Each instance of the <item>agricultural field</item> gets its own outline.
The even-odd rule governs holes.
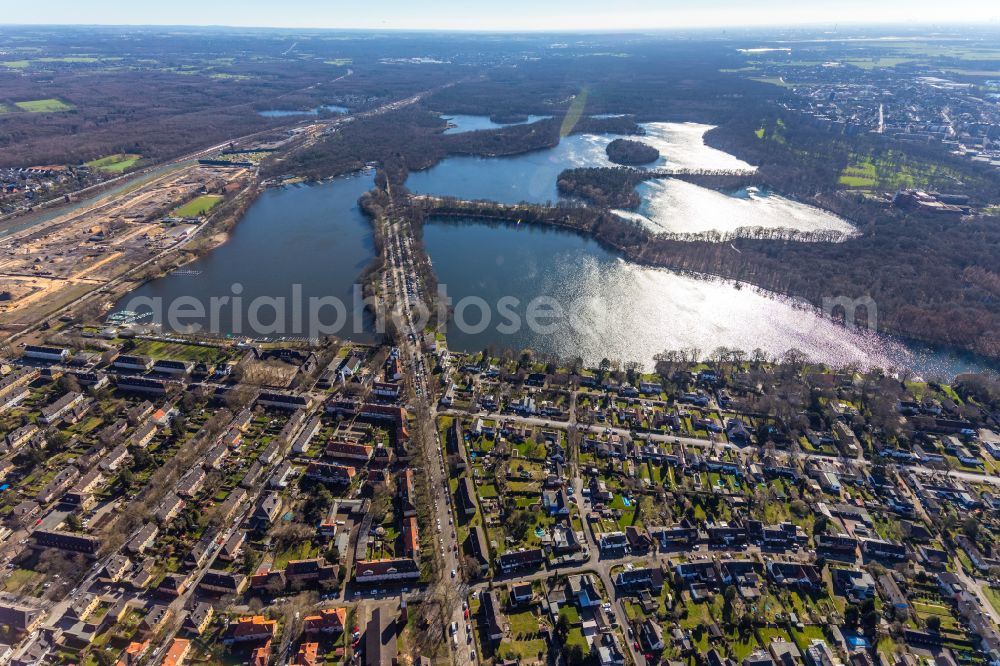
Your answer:
[[[132,167],[141,159],[141,155],[135,154],[124,154],[120,153],[85,162],[86,166],[108,173],[121,173],[125,170]]]
[[[202,195],[176,209],[173,214],[178,217],[188,218],[191,217],[197,217],[203,215],[220,203],[223,197],[220,195]]]
[[[51,113],[71,111],[77,107],[55,98],[46,98],[48,99],[33,100],[14,102],[19,109],[33,113]]]

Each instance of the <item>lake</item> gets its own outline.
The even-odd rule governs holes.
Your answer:
[[[604,357],[642,361],[651,368],[653,355],[666,349],[697,348],[707,355],[719,345],[750,350],[759,347],[776,356],[795,346],[816,360],[837,364],[855,362],[892,367],[908,366],[927,377],[948,376],[985,367],[962,355],[873,335],[853,333],[789,299],[774,297],[753,287],[641,266],[626,261],[589,239],[567,232],[534,227],[491,226],[476,222],[457,224],[433,221],[424,227],[425,242],[439,280],[455,303],[467,297],[482,297],[491,308],[505,295],[520,301],[511,311],[524,319],[526,305],[538,296],[548,296],[565,305],[574,317],[561,319],[555,329],[538,332],[525,327],[506,334],[497,329],[507,311],[493,310],[492,326],[462,331],[452,321],[447,338],[451,349],[477,351],[486,346],[519,350],[526,347],[561,356],[580,356],[594,364]],[[314,185],[289,186],[265,191],[234,228],[228,241],[178,272],[147,283],[119,302],[116,309],[126,309],[135,296],[176,304],[184,296],[209,309],[212,298],[232,297],[238,282],[243,305],[237,318],[232,307],[222,307],[213,327],[210,314],[184,319],[218,333],[265,337],[308,337],[308,326],[294,328],[292,305],[282,311],[280,332],[248,327],[248,304],[261,297],[292,299],[292,285],[301,285],[301,298],[333,296],[345,303],[346,327],[334,331],[341,337],[366,342],[373,338],[362,308],[354,299],[355,283],[374,255],[370,223],[356,205],[359,197],[374,186],[370,171]],[[280,318],[265,306],[259,319],[268,325]],[[469,323],[479,323],[475,307],[464,312]],[[330,312],[319,318],[329,325]]]
[[[345,114],[349,112],[348,108],[342,106],[332,105],[321,105],[321,106],[305,110],[288,110],[276,109],[257,111],[258,115],[270,118],[276,118],[298,116],[318,116],[321,111],[336,114]]]
[[[449,157],[427,170],[411,173],[406,186],[415,193],[451,196],[466,199],[486,199],[503,203],[554,203],[561,199],[557,186],[558,175],[567,168],[616,166],[608,160],[605,148],[615,138],[610,135],[575,134],[564,138],[553,148],[504,158]],[[849,222],[820,209],[773,193],[747,192],[723,193],[674,179],[659,179],[640,184],[638,188],[643,203],[638,211],[621,211],[622,216],[642,223],[657,232],[694,233],[709,231],[731,232],[741,227],[784,228],[806,231],[832,230],[848,234],[856,231]],[[661,153],[660,159],[649,167],[668,168],[730,170],[752,170],[753,166],[729,154],[705,145],[703,137],[710,125],[691,123],[649,123],[642,125],[647,135],[636,138],[656,147]]]
[[[528,115],[525,120],[511,123],[498,123],[493,121],[487,116],[481,116],[457,114],[448,116],[441,117],[448,122],[448,126],[443,134],[455,134],[473,131],[497,129],[514,125],[528,124],[548,119],[552,116],[546,116]]]
[[[881,335],[854,333],[788,298],[776,297],[753,287],[722,280],[685,275],[629,263],[591,240],[570,232],[527,226],[494,226],[471,221],[463,223],[433,221],[424,228],[424,240],[441,285],[445,286],[453,304],[472,296],[482,298],[491,308],[491,325],[480,331],[481,309],[469,305],[463,317],[472,330],[464,332],[454,320],[448,327],[449,348],[476,352],[488,346],[518,350],[527,348],[564,358],[578,356],[595,365],[603,357],[624,361],[639,360],[651,369],[654,354],[665,350],[699,348],[704,356],[720,345],[749,351],[759,347],[775,357],[795,347],[813,359],[835,365],[857,363],[887,367],[909,367],[926,376],[947,376],[982,367],[975,361],[950,352],[907,345]],[[551,331],[532,331],[527,325],[506,334],[498,327],[511,321],[495,305],[504,296],[518,298],[519,305],[508,309],[526,321],[527,303],[539,296],[554,298],[567,313]]]
[[[307,306],[309,297],[335,297],[345,304],[345,315],[352,321],[355,316],[361,318],[363,309],[354,305],[354,286],[360,274],[375,255],[370,222],[357,205],[359,197],[374,186],[374,173],[365,172],[314,185],[300,185],[266,190],[235,227],[226,242],[176,273],[149,282],[119,301],[114,309],[151,310],[127,306],[134,297],[157,299],[164,304],[175,303],[182,297],[193,298],[205,308],[205,316],[183,320],[215,333],[238,333],[255,337],[306,336],[308,325],[293,326],[296,320],[309,321],[304,317],[296,317],[293,302],[297,300]],[[284,311],[278,331],[269,332],[271,322],[278,320],[272,307],[262,306],[258,315],[265,329],[249,330],[250,304],[259,297],[284,299]],[[213,327],[209,307],[212,298],[237,296],[243,299],[244,308],[224,307],[220,308]],[[320,311],[324,323],[332,323],[336,314],[333,310]],[[349,337],[363,341],[371,340],[371,335],[362,329]],[[301,298],[294,298],[292,285],[301,285]],[[232,288],[240,284],[239,295]],[[167,313],[166,304],[160,313]]]

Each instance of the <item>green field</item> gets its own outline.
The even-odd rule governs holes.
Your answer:
[[[35,59],[35,62],[56,63],[92,63],[100,61],[97,57],[84,56],[69,56],[65,57],[48,57]]]
[[[133,153],[119,153],[112,155],[83,163],[93,169],[98,169],[107,173],[119,173],[134,166],[136,162],[142,159],[142,155],[137,155]]]
[[[151,340],[138,340],[130,353],[147,356],[157,359],[170,359],[200,362],[216,363],[222,360],[226,355],[225,350],[216,347]]]
[[[15,105],[22,110],[35,113],[46,113],[72,111],[75,107],[60,100],[55,98],[47,98],[49,99],[31,100],[27,101],[15,102]]]
[[[777,86],[787,88],[792,87],[781,77],[750,77],[752,80]]]
[[[864,59],[859,58],[855,59],[845,59],[842,63],[867,70],[872,70],[878,68],[892,68],[898,65],[914,62],[914,58],[900,57],[876,57]]]
[[[30,64],[30,60],[16,60],[12,61],[6,61],[0,62],[0,65],[9,69],[26,69]]]
[[[839,178],[839,184],[850,187],[863,188],[869,188],[875,186],[878,181],[878,177],[875,165],[870,161],[866,161],[847,166],[842,172]]]
[[[220,195],[202,195],[175,210],[174,213],[175,216],[187,218],[192,217],[197,217],[205,214],[219,203],[224,198]]]

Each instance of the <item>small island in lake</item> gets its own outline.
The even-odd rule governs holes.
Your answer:
[[[661,155],[657,149],[644,143],[628,139],[615,139],[605,148],[609,159],[616,164],[631,166],[648,164],[657,161]]]

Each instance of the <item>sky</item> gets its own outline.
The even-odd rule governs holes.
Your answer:
[[[47,0],[39,6],[32,3],[10,3],[0,22],[14,24],[197,25],[213,25],[293,28],[538,31],[561,30],[649,30],[679,28],[897,23],[952,23],[1000,25],[1000,4],[992,0],[751,0],[379,0],[370,3],[350,0],[89,0]]]

